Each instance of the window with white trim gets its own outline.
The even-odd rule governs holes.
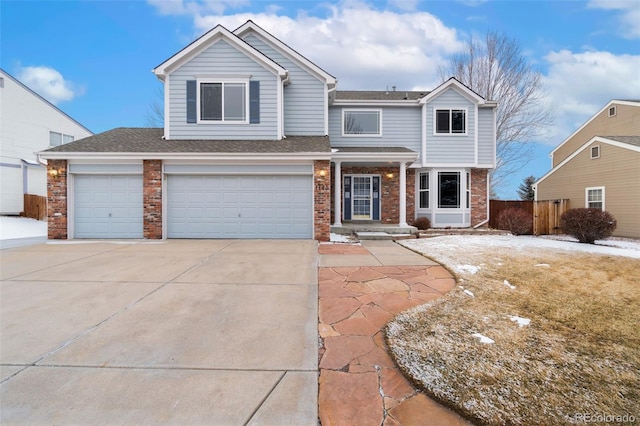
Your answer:
[[[343,110],[342,119],[342,132],[343,136],[382,136],[381,123],[382,110]]]
[[[74,136],[70,135],[67,135],[62,133],[50,131],[50,146],[54,147],[74,141]]]
[[[470,208],[470,196],[471,188],[470,173],[466,171],[466,208]]]
[[[611,117],[615,116],[617,112],[616,110],[616,106],[613,106],[608,109],[608,116]]]
[[[585,208],[596,208],[601,210],[605,210],[605,187],[592,187],[590,188],[586,188],[585,193]]]
[[[461,176],[460,172],[438,172],[438,208],[460,208],[461,204],[460,198]]]
[[[590,148],[590,158],[592,159],[596,159],[600,157],[600,147],[599,145],[595,145]]]
[[[466,124],[466,109],[435,109],[435,134],[466,134],[467,125]]]
[[[418,202],[419,208],[428,209],[430,206],[429,200],[430,198],[430,191],[429,172],[420,172],[419,175],[418,190],[419,204]]]
[[[198,100],[197,104],[198,108],[198,122],[219,122],[248,123],[249,94],[247,81],[224,81],[198,80]]]

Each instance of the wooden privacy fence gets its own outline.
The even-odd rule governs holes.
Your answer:
[[[500,229],[498,222],[498,218],[503,211],[511,208],[515,208],[524,210],[528,213],[533,216],[533,201],[509,200],[490,200],[490,217],[489,226],[494,229]]]
[[[43,196],[34,195],[30,194],[24,194],[24,207],[23,216],[39,220],[45,220],[47,216],[47,208],[46,210],[47,202],[47,198]]]
[[[561,215],[570,208],[568,199],[560,199],[554,200],[535,201],[533,209],[533,230],[535,235],[544,235],[561,233],[559,225]]]

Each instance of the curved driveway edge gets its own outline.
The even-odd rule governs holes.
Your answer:
[[[59,424],[317,424],[317,242],[306,240],[172,240],[157,242],[99,242],[71,241],[2,250],[0,257],[0,310],[0,423]]]
[[[446,269],[432,261],[390,241],[363,241],[362,245],[344,244],[320,244],[319,249],[320,256],[319,281],[319,333],[323,344],[319,352],[319,417],[323,426],[342,425],[469,425],[462,417],[437,403],[415,389],[402,374],[388,354],[383,328],[395,315],[407,309],[440,297],[454,288],[456,282]]]

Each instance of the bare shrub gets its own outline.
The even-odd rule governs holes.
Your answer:
[[[576,238],[579,242],[592,244],[597,240],[606,238],[611,236],[617,225],[617,221],[609,212],[594,208],[575,208],[567,211],[560,217],[560,227],[563,232]]]
[[[414,226],[420,230],[426,230],[431,228],[431,223],[428,217],[420,217],[416,219],[415,218],[413,225]]]
[[[514,235],[520,235],[531,234],[533,230],[533,218],[531,214],[524,210],[519,208],[509,208],[501,212],[498,218],[498,227],[503,230],[507,230]]]

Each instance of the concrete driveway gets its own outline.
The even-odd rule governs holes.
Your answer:
[[[317,245],[315,241],[176,240],[157,242],[63,242],[1,250],[0,255],[1,340],[0,345],[0,423],[61,424],[213,424],[230,425],[253,424],[317,424]]]

